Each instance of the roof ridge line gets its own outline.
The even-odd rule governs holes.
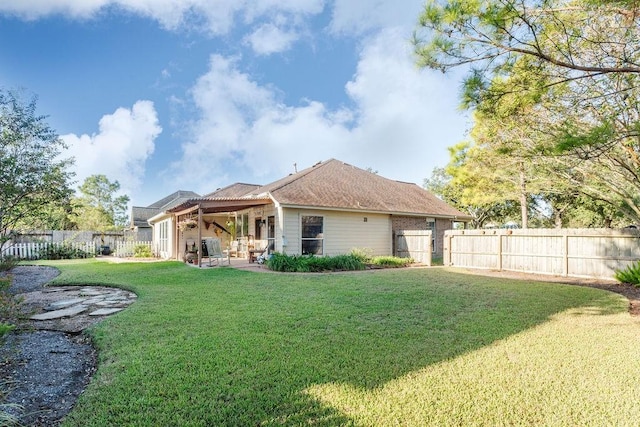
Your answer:
[[[326,165],[330,162],[336,160],[332,158],[325,161],[320,161],[313,165],[299,172],[292,174],[292,179],[288,180],[279,186],[274,188],[269,189],[266,193],[271,194],[275,191],[285,187],[309,174],[314,171],[318,170],[320,166],[321,167]]]

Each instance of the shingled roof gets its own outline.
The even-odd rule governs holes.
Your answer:
[[[330,159],[266,185],[262,186],[238,183],[217,190],[203,197],[191,198],[166,210],[174,213],[191,211],[198,206],[205,213],[225,212],[259,206],[276,202],[282,206],[289,207],[319,208],[354,211],[387,213],[399,215],[415,215],[457,219],[462,221],[472,219],[469,215],[462,213],[415,184],[392,180],[334,159]]]
[[[131,211],[131,227],[150,227],[148,220],[158,214],[168,210],[190,199],[200,197],[198,194],[192,191],[187,191],[179,190],[146,207],[132,206]]]
[[[159,211],[164,211],[169,209],[177,204],[179,204],[186,200],[193,198],[197,198],[201,196],[200,195],[192,191],[179,190],[152,204],[147,207],[159,209]]]
[[[223,188],[220,188],[211,193],[204,195],[203,198],[225,198],[242,197],[253,192],[261,187],[261,185],[253,184],[239,183],[235,183]]]
[[[157,208],[141,207],[133,206],[131,212],[131,218],[132,226],[137,227],[149,227],[148,219],[160,212]]]
[[[399,214],[414,214],[456,218],[463,220],[470,217],[447,204],[416,184],[392,180],[335,159],[330,159],[257,189],[254,194],[270,194],[273,199],[283,206],[299,206],[377,212],[385,212]]]

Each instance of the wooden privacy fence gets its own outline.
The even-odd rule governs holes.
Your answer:
[[[394,254],[399,257],[404,258],[411,258],[416,262],[430,266],[432,258],[432,232],[429,230],[397,230],[394,234]]]
[[[458,267],[512,271],[575,277],[612,279],[616,270],[623,269],[640,259],[640,233],[634,229],[523,229],[501,230],[450,230],[445,232],[444,241],[444,265]]]
[[[2,251],[1,257],[10,256],[23,260],[36,260],[41,258],[47,251],[55,249],[57,250],[68,249],[83,251],[87,257],[93,257],[100,254],[102,248],[93,242],[71,242],[57,243],[43,242],[41,243],[16,243],[9,246]],[[152,242],[146,241],[126,241],[124,242],[115,242],[114,247],[110,247],[111,252],[114,256],[121,257],[130,257],[134,256],[134,248],[139,245],[144,245],[150,248],[152,253],[155,255]]]

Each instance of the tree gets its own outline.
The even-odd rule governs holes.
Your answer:
[[[524,138],[503,139],[491,149],[503,150],[506,145],[526,145],[525,149],[516,152],[533,154],[529,159],[543,158],[548,163],[547,174],[593,199],[605,202],[621,210],[631,221],[640,222],[640,123],[640,2],[633,0],[608,1],[530,0],[465,0],[437,1],[428,2],[419,24],[429,33],[418,33],[415,43],[420,65],[445,71],[463,65],[471,67],[463,84],[462,102],[465,107],[474,108],[495,124],[508,120],[507,133],[519,132]]]
[[[523,56],[529,56],[544,73],[562,69],[571,73],[574,79],[611,73],[640,73],[640,52],[636,49],[640,38],[638,11],[640,4],[636,1],[516,0],[429,0],[419,20],[419,28],[428,30],[427,34],[416,32],[414,42],[421,66],[447,71],[453,67],[469,64],[474,65],[473,71],[467,79],[468,84],[475,79],[508,73],[516,60]],[[569,76],[557,73],[556,82]]]
[[[29,102],[24,102],[20,94],[13,91],[0,92],[0,250],[18,227],[33,228],[28,226],[47,220],[52,209],[64,204],[72,192],[70,188],[70,180],[73,174],[67,170],[74,160],[60,158],[62,152],[66,147],[64,143],[45,121],[45,117],[36,115],[36,97],[32,97]]]
[[[450,148],[450,163],[444,168],[434,168],[431,178],[425,179],[423,187],[428,190],[456,208],[467,213],[472,216],[471,228],[481,228],[491,222],[503,223],[513,218],[516,204],[502,197],[496,197],[496,191],[485,191],[486,186],[495,184],[491,180],[485,181],[484,177],[475,173],[479,170],[471,166],[472,150],[469,143],[464,142]]]
[[[127,224],[127,205],[130,198],[126,195],[116,195],[120,190],[120,185],[118,181],[110,182],[105,175],[92,175],[87,177],[79,189],[81,196],[75,200],[77,205],[74,209],[75,221],[79,229],[104,231],[120,228]]]

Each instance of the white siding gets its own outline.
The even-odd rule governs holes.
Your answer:
[[[284,220],[284,236],[287,242],[286,254],[301,254],[301,242],[300,219],[303,215],[315,215],[324,217],[324,255],[331,256],[349,253],[353,248],[366,248],[371,250],[374,255],[392,255],[392,243],[391,220],[389,215],[345,212],[320,210],[292,209],[285,209],[283,210]]]

